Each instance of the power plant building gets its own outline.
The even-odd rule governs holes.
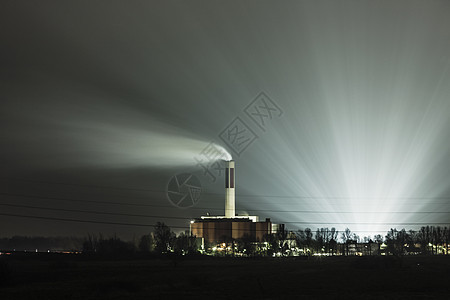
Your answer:
[[[260,222],[258,216],[239,216],[235,214],[235,161],[228,161],[225,170],[225,216],[202,216],[198,219],[192,220],[190,226],[191,234],[203,239],[208,242],[213,243],[215,242],[220,243],[242,238],[246,237],[250,238],[253,242],[263,241],[265,235],[276,233],[282,225],[273,224],[268,218]]]

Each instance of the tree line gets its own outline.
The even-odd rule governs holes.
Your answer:
[[[296,241],[299,248],[306,254],[321,254],[334,255],[338,253],[342,255],[351,255],[356,253],[369,255],[380,254],[394,255],[417,254],[444,254],[448,255],[448,249],[450,238],[450,231],[448,227],[434,226],[424,226],[417,230],[408,230],[403,229],[399,230],[392,228],[387,232],[385,236],[378,234],[372,237],[368,236],[361,237],[347,228],[343,231],[339,232],[334,228],[319,228],[314,232],[309,228],[296,231]]]
[[[183,232],[177,235],[167,225],[162,222],[157,222],[152,233],[141,236],[137,241],[123,241],[116,236],[106,238],[101,235],[88,235],[85,240],[82,247],[83,253],[91,254],[95,253],[100,254],[112,255],[117,254],[135,254],[139,253],[144,254],[164,254],[171,253],[179,255],[184,255],[197,253],[200,247],[198,246],[196,237],[192,236],[187,232]]]
[[[189,255],[199,253],[216,255],[249,256],[334,255],[395,255],[418,254],[434,255],[441,254],[449,255],[450,228],[438,226],[425,226],[416,231],[392,228],[384,235],[378,234],[372,237],[368,236],[361,237],[347,228],[341,232],[333,228],[317,228],[314,232],[311,228],[300,229],[295,232],[284,229],[272,234],[268,234],[260,241],[255,241],[247,234],[237,240],[225,237],[216,243],[210,243],[206,242],[202,245],[201,241],[187,231],[180,233],[176,235],[168,225],[158,221],[151,232],[131,241],[123,241],[118,236],[107,237],[91,234],[84,238],[74,237],[56,237],[52,238],[38,237],[24,237],[0,238],[0,250],[15,250],[19,251],[39,249],[40,252],[50,250],[58,250],[81,251],[88,254],[121,255],[127,255],[140,253],[161,255],[169,253],[180,255]]]
[[[76,250],[80,251],[85,238],[79,237],[41,237],[37,236],[33,237],[25,236],[14,236],[9,238],[0,238],[0,250],[19,251],[33,251],[37,250],[42,252],[43,251],[71,250],[76,251]]]

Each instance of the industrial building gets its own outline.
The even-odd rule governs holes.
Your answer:
[[[227,161],[225,172],[225,212],[224,216],[202,216],[198,219],[192,220],[190,226],[191,234],[199,238],[203,238],[205,242],[214,243],[220,243],[227,242],[245,237],[250,238],[253,242],[263,241],[264,235],[276,233],[284,225],[273,224],[268,217],[265,221],[259,221],[259,216],[240,216],[235,213],[235,161]]]

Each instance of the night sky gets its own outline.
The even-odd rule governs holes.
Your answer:
[[[211,141],[230,152],[236,162],[237,212],[269,217],[275,222],[285,223],[289,229],[326,227],[349,228],[362,236],[383,233],[392,227],[414,229],[424,225],[450,224],[450,1],[57,1],[3,1],[0,5],[0,139],[0,236],[27,235],[85,235],[89,233],[117,234],[128,238],[149,232],[156,221],[163,221],[177,231],[187,229],[190,219],[207,213],[224,214],[224,177],[214,170],[215,180],[196,161]],[[194,174],[202,184],[201,197],[192,208],[180,208],[172,204],[166,195],[171,176],[181,173]],[[226,136],[237,123],[245,127],[249,135],[235,139],[236,148],[226,142]],[[253,115],[255,106],[263,116]]]

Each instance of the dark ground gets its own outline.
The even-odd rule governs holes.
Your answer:
[[[393,257],[336,257],[317,259],[242,259],[202,257],[177,259],[167,258],[160,258],[107,260],[77,255],[28,254],[27,255],[0,257],[0,299],[181,299],[230,299],[235,298],[260,299],[449,299],[450,287],[450,257],[404,257],[400,259]]]

